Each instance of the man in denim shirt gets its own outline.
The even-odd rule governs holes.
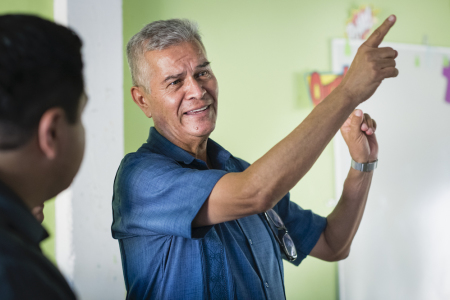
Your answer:
[[[317,106],[303,122],[261,158],[251,165],[232,155],[208,137],[215,128],[218,103],[218,86],[195,24],[185,20],[158,21],[147,25],[129,41],[127,52],[134,85],[131,89],[133,99],[146,115],[154,120],[147,142],[137,152],[126,155],[119,168],[114,185],[112,235],[119,241],[128,299],[285,299],[282,256],[291,260],[297,266],[308,254],[331,262],[347,257],[351,243],[361,220],[378,154],[378,147],[374,133],[376,128],[375,121],[355,107],[373,94],[383,79],[397,76],[395,65],[396,50],[377,47],[396,19],[392,15],[361,47],[342,84]],[[288,192],[309,170],[325,147],[340,127],[356,167],[350,169],[341,199],[333,211],[326,219],[301,208],[290,200]]]

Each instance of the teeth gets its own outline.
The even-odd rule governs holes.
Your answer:
[[[192,113],[199,112],[204,110],[209,106],[205,106],[205,107],[195,110],[189,111]]]

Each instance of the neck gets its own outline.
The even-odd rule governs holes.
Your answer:
[[[167,134],[159,129],[155,126],[158,132],[170,141],[170,142],[186,151],[195,158],[203,161],[211,168],[208,158],[207,153],[207,144],[209,136],[200,137],[180,138],[170,134]]]
[[[207,137],[206,139],[194,144],[186,144],[184,148],[178,145],[176,145],[185,150],[190,154],[197,159],[201,160],[208,164],[207,147]]]

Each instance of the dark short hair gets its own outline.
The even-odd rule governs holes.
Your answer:
[[[83,66],[81,55],[82,42],[73,31],[65,27],[32,15],[2,15],[0,19],[0,150],[16,149],[26,143],[35,133],[43,114],[50,108],[61,107],[65,112],[68,122],[72,124],[76,122],[80,99],[84,89],[82,70]]]

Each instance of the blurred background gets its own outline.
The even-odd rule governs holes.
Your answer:
[[[84,41],[87,92],[90,97],[85,117],[87,132],[86,157],[70,191],[46,203],[44,225],[52,236],[41,244],[47,256],[61,268],[81,299],[123,299],[125,294],[118,245],[110,236],[112,186],[115,172],[124,154],[135,151],[147,138],[149,128],[152,124],[132,101],[130,94],[131,80],[125,55],[127,41],[146,24],[159,19],[188,18],[198,22],[208,56],[219,83],[219,119],[212,138],[236,156],[253,163],[299,124],[314,107],[309,90],[307,76],[314,71],[325,74],[332,72],[332,39],[348,37],[348,25],[357,10],[371,6],[376,27],[392,13],[399,19],[385,40],[390,42],[430,46],[450,47],[450,0],[374,0],[370,2],[349,0],[317,1],[280,0],[276,1],[260,0],[186,0],[0,0],[0,13],[29,13],[60,22],[74,29]],[[298,268],[285,262],[286,295],[288,299],[339,299],[338,263],[325,263],[309,256]],[[312,169],[291,192],[291,199],[304,208],[325,216],[331,212],[336,201],[335,153],[331,142]],[[369,296],[359,299],[373,299]]]

